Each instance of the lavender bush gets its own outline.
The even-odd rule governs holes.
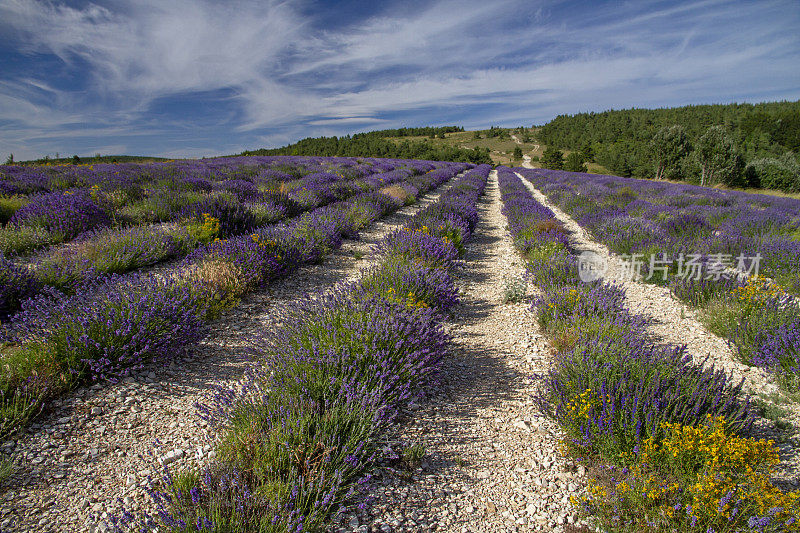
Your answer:
[[[26,268],[15,264],[0,253],[0,322],[6,321],[12,313],[16,311],[21,303],[38,292],[39,285],[33,274]]]
[[[647,332],[647,321],[627,310],[622,289],[603,282],[582,283],[579,279],[575,259],[565,247],[568,243],[563,231],[545,232],[557,246],[558,253],[547,259],[529,263],[530,274],[539,287],[541,295],[532,303],[539,322],[560,350],[556,363],[543,379],[541,393],[537,400],[541,408],[559,422],[575,449],[582,454],[598,454],[608,461],[626,464],[636,460],[636,454],[644,438],[662,438],[664,423],[699,424],[708,415],[726,417],[733,431],[744,432],[752,425],[754,414],[747,401],[741,401],[741,384],[733,384],[723,372],[695,365],[683,353],[683,348],[654,345]],[[499,175],[504,211],[510,212],[509,228],[519,249],[528,254],[552,247],[546,237],[532,240],[528,238],[532,229],[554,220],[553,212],[537,204],[515,173],[501,168]]]
[[[7,332],[7,339],[22,346],[38,359],[49,362],[44,367],[68,380],[85,376],[94,379],[121,376],[153,359],[173,357],[186,345],[190,345],[204,335],[197,298],[175,279],[132,274],[125,276],[114,275],[94,280],[72,296],[66,297],[53,293],[40,295],[26,302]]]
[[[16,211],[8,222],[16,227],[25,226],[42,227],[52,234],[63,236],[62,240],[70,239],[85,231],[108,224],[110,220],[107,213],[95,204],[88,195],[83,193],[65,194],[54,193],[38,196],[32,198],[30,203]]]
[[[219,236],[223,238],[244,233],[257,226],[257,217],[244,204],[222,197],[208,199],[186,206],[181,213],[181,218],[186,218],[201,223],[210,216],[219,222]]]
[[[406,258],[420,258],[429,264],[440,266],[446,266],[458,257],[459,253],[454,244],[448,240],[446,241],[425,231],[414,231],[404,228],[387,235],[377,247],[376,252],[400,256]]]
[[[457,293],[457,288],[446,270],[440,267],[431,266],[414,258],[394,256],[389,258],[376,268],[367,274],[361,282],[361,286],[368,292],[413,308],[434,308],[444,311],[450,309],[458,302]]]
[[[653,275],[649,281],[668,285],[677,297],[700,308],[703,321],[713,332],[726,338],[735,346],[740,359],[748,364],[760,366],[774,373],[782,384],[793,391],[799,386],[797,356],[800,351],[800,337],[797,333],[796,300],[788,298],[769,299],[772,289],[764,288],[762,295],[752,294],[746,276],[712,276],[714,254],[727,254],[733,263],[736,257],[761,254],[760,273],[771,277],[775,291],[800,295],[800,242],[796,238],[800,221],[797,216],[800,202],[792,199],[641,180],[542,170],[524,170],[523,174],[613,251],[620,253],[639,253],[647,257],[654,255],[667,261],[671,276],[665,281],[662,275]],[[680,254],[699,254],[704,255],[701,278],[676,276]],[[751,304],[753,297],[765,303],[756,309]]]
[[[378,441],[405,402],[433,381],[438,364],[447,347],[447,337],[439,324],[440,315],[430,308],[392,297],[380,282],[371,286],[369,280],[300,302],[296,308],[284,310],[283,329],[268,332],[256,345],[258,362],[243,390],[221,388],[214,403],[200,409],[221,433],[218,458],[205,472],[169,475],[155,494],[162,507],[158,518],[123,517],[119,527],[154,527],[157,523],[175,531],[199,528],[252,531],[318,531],[327,526],[331,515],[354,490],[354,486],[378,456]],[[390,243],[384,243],[387,267],[378,267],[379,279],[391,283],[414,278],[419,286],[439,286],[447,276],[444,267],[420,269],[412,258],[390,252]],[[476,202],[483,184],[474,176],[469,179],[471,196]],[[434,175],[428,183],[418,182],[424,191],[440,178]],[[448,216],[457,217],[462,214],[450,209]],[[469,218],[472,209],[465,209],[464,216]]]

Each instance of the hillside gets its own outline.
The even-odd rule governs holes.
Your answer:
[[[672,108],[612,110],[599,113],[581,113],[573,115],[561,115],[541,127],[537,136],[543,143],[563,149],[580,150],[590,155],[595,162],[622,176],[650,177],[654,175],[653,155],[651,141],[658,131],[676,124],[682,127],[690,145],[694,146],[711,126],[722,126],[745,165],[791,166],[800,151],[800,101],[790,101],[753,104],[702,105]],[[694,158],[687,158],[675,169],[674,178],[693,179],[699,175],[700,170]],[[792,152],[793,156],[786,156],[787,152]]]
[[[492,163],[491,159],[486,151],[478,149],[467,149],[450,145],[436,144],[429,141],[453,132],[464,131],[459,126],[441,127],[405,128],[359,133],[351,136],[306,138],[288,146],[272,149],[263,149],[242,152],[242,156],[287,155],[295,156],[310,155],[316,156],[409,158],[410,159],[480,163]]]

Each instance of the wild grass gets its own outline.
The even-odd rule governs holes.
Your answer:
[[[14,195],[10,196],[0,196],[0,225],[7,223],[20,208],[28,204],[30,200],[23,196]]]
[[[0,486],[5,483],[6,480],[8,480],[15,470],[16,466],[12,458],[2,458],[0,461]]]
[[[194,292],[200,300],[199,308],[203,309],[206,319],[212,320],[219,317],[223,311],[236,305],[240,299],[249,289],[244,273],[238,265],[228,261],[209,258],[190,265],[181,272],[182,283],[186,284],[188,289]]]
[[[426,454],[426,449],[424,443],[416,443],[406,446],[401,453],[401,460],[405,467],[410,470],[413,470],[419,467]]]
[[[503,299],[504,303],[518,303],[524,300],[527,292],[527,282],[524,276],[504,276],[503,282],[504,286]]]
[[[57,233],[52,233],[41,227],[35,227],[25,226],[19,227],[7,226],[0,228],[0,252],[6,255],[27,255],[38,249],[52,244],[56,244],[63,241],[64,236]]]
[[[411,192],[398,185],[392,185],[382,188],[379,192],[394,199],[401,205],[410,205],[414,203],[416,199]]]

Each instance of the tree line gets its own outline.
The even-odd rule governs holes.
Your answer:
[[[597,162],[616,174],[641,178],[682,179],[707,185],[722,183],[727,185],[771,188],[794,192],[800,191],[800,101],[751,104],[707,105],[657,109],[635,109],[559,116],[539,129],[538,138],[550,147],[542,159],[543,166],[550,168],[566,166],[559,148],[573,151],[570,156],[575,164],[579,159]]]
[[[443,138],[445,133],[463,132],[465,128],[458,126],[445,126],[441,127],[405,127],[393,129],[377,130],[372,132],[355,135],[375,135],[381,137],[399,137],[422,136],[427,136],[430,138],[434,138],[438,137]]]
[[[383,137],[408,136],[399,134],[393,135],[386,132],[434,130],[441,128],[402,128],[397,130],[386,130],[356,134],[351,136],[306,138],[284,147],[272,149],[262,149],[243,152],[239,155],[303,155],[353,157],[373,157],[446,161],[461,161],[479,164],[492,162],[487,151],[478,148],[466,149],[450,146],[439,146],[425,140],[417,141],[404,140],[398,143]],[[427,134],[440,135],[440,131],[432,132]],[[449,131],[464,131],[462,129]]]

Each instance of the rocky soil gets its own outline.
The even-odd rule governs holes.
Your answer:
[[[107,531],[109,515],[118,514],[123,506],[130,511],[152,510],[152,502],[147,490],[150,478],[158,478],[164,467],[183,468],[213,459],[212,437],[206,424],[197,414],[195,404],[211,398],[215,385],[234,382],[241,378],[249,360],[248,339],[274,325],[274,312],[282,306],[289,306],[306,295],[357,278],[363,270],[373,264],[372,247],[387,233],[401,226],[417,211],[435,200],[450,184],[445,185],[423,197],[420,201],[374,223],[363,232],[359,241],[347,241],[321,264],[305,266],[287,278],[270,284],[267,288],[247,295],[241,303],[212,324],[211,332],[191,354],[184,354],[165,366],[154,366],[118,384],[97,384],[79,389],[49,405],[47,415],[30,425],[26,432],[5,442],[0,449],[16,463],[16,469],[0,494],[0,531],[33,531],[44,532]]]
[[[362,492],[361,504],[342,516],[339,531],[444,531],[453,532],[560,531],[564,524],[576,522],[568,497],[582,491],[584,470],[565,461],[558,451],[558,427],[543,417],[532,402],[535,391],[534,374],[546,371],[550,357],[546,342],[539,333],[528,299],[518,303],[504,303],[506,280],[521,277],[524,268],[505,227],[496,175],[493,171],[479,208],[480,220],[456,276],[461,285],[461,302],[453,313],[450,329],[455,341],[452,356],[445,361],[437,394],[413,407],[398,432],[390,437],[387,447],[397,454],[410,445],[423,444],[427,453],[415,469],[403,464],[385,464]]]

